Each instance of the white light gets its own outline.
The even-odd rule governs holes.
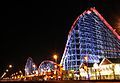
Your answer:
[[[120,65],[118,64],[116,64],[115,67],[115,73],[120,75],[120,71],[119,68],[120,70]]]
[[[61,76],[58,76],[58,78],[61,78]]]
[[[1,77],[2,79],[6,74],[6,73],[5,71]]]
[[[38,76],[38,71],[36,69],[36,73]]]
[[[9,68],[12,68],[12,65],[9,65]]]
[[[88,10],[87,13],[88,14],[90,14],[92,12]]]
[[[22,73],[22,71],[19,71],[19,73]]]
[[[98,69],[99,67],[97,63],[94,63],[93,67],[95,68],[93,69]]]
[[[6,69],[6,72],[8,72],[8,69]]]
[[[53,79],[53,77],[50,78]]]

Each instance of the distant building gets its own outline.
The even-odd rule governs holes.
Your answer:
[[[85,66],[87,66],[83,63],[81,63],[80,68],[79,67],[81,79],[86,79],[86,76],[87,78],[89,73],[89,79],[94,80],[94,79],[98,80],[113,79],[120,79],[120,58],[103,58],[105,59],[101,59],[100,62],[101,63],[88,63],[87,69],[89,70],[85,70]]]
[[[79,68],[80,64],[85,62],[90,63],[100,63],[100,59],[107,58],[113,59],[116,58],[120,58],[120,37],[115,31],[106,21],[98,12],[95,8],[89,8],[91,9],[87,10],[79,16],[78,17],[73,24],[70,31],[68,35],[68,39],[65,48],[64,53],[62,57],[61,62],[60,64],[64,66],[62,67],[66,70],[70,70],[79,71]]]

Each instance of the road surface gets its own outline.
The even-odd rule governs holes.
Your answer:
[[[120,80],[106,80],[102,81],[104,80],[100,81],[88,81],[74,80],[65,80],[61,81],[57,80],[58,81],[53,80],[49,81],[23,81],[15,80],[17,81],[13,80],[9,80],[11,81],[5,80],[1,80],[0,83],[3,82],[4,83],[8,82],[6,83],[120,83]]]

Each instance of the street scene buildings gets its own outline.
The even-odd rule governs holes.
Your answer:
[[[115,80],[113,79],[120,80],[120,37],[115,31],[107,22],[95,8],[91,8],[87,10],[86,10],[80,15],[78,17],[74,22],[68,34],[68,37],[64,51],[60,64],[57,61],[57,55],[54,55],[54,57],[55,61],[46,60],[44,61],[37,67],[31,57],[28,58],[25,67],[25,76],[12,75],[11,78],[14,79],[34,79],[38,80],[42,79],[47,80],[90,80],[103,80],[108,79]]]
[[[100,14],[95,8],[91,8],[87,10],[86,10],[79,16],[78,17],[73,24],[68,35],[68,39],[65,48],[60,64],[56,63],[58,62],[47,61],[43,61],[40,65],[38,69],[39,71],[36,73],[39,75],[45,75],[46,79],[65,79],[84,80],[93,80],[112,79],[120,79],[120,37],[115,31]],[[27,73],[30,75],[32,75],[30,71],[28,73],[27,69],[33,68],[34,71],[35,69],[36,68],[31,66],[32,67],[26,66],[25,71]],[[57,60],[57,57],[54,59]]]

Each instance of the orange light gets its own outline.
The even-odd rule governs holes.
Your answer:
[[[59,56],[55,55],[52,57],[56,60],[58,57]]]

